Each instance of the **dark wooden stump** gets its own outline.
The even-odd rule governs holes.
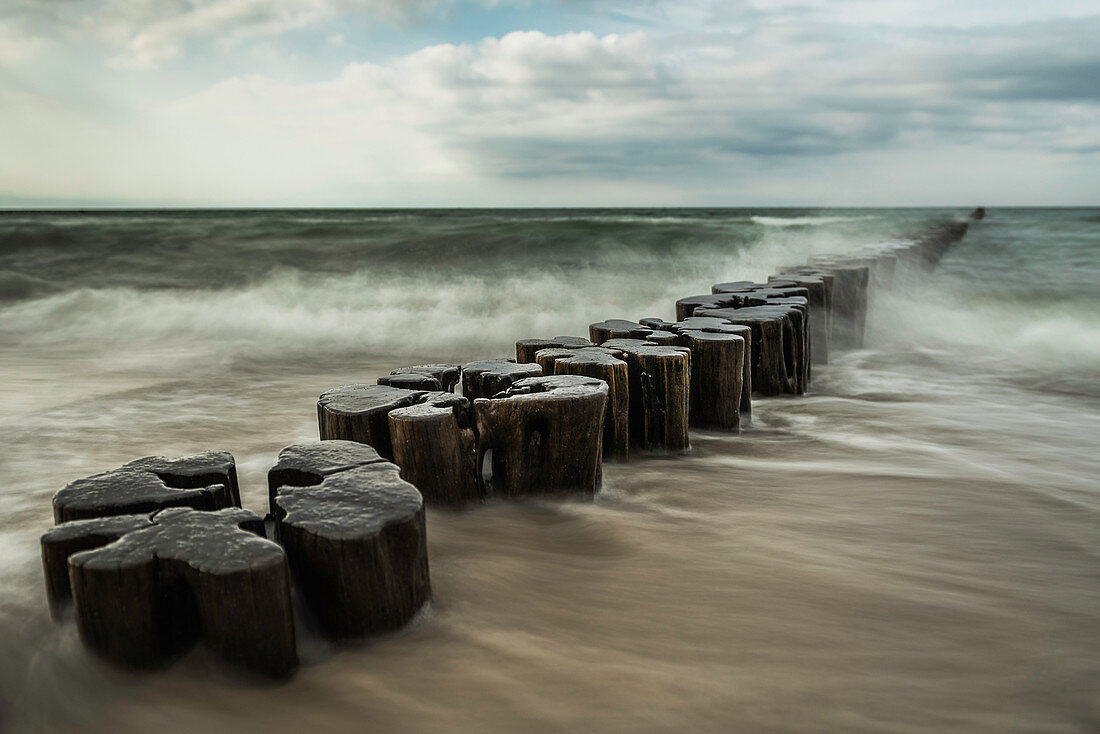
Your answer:
[[[558,375],[579,375],[603,380],[609,387],[607,408],[604,421],[603,453],[605,457],[625,458],[629,453],[629,379],[627,363],[617,357],[613,350],[592,348],[576,350],[571,354],[555,354],[551,360],[544,357],[546,352],[558,352],[558,350],[546,350],[537,355],[541,365],[545,359],[551,366],[543,369]]]
[[[742,383],[746,353],[746,342],[741,336],[727,333],[686,330],[679,334],[682,344],[691,350],[691,377],[689,418],[691,426],[737,432],[740,428],[740,412]]]
[[[428,505],[457,507],[480,500],[482,495],[476,467],[476,438],[472,427],[469,400],[449,393],[438,393],[429,396],[420,404],[391,411],[389,415],[390,429],[394,450],[394,461],[400,468],[402,478],[417,487]]]
[[[823,257],[811,259],[811,264],[814,268],[826,271],[834,276],[832,343],[839,349],[857,349],[862,347],[866,318],[869,271],[868,266],[850,265],[838,260]]]
[[[73,520],[132,514],[148,514],[167,507],[189,507],[200,510],[215,510],[239,505],[239,492],[237,488],[235,469],[227,472],[208,471],[211,467],[202,463],[207,454],[173,460],[153,456],[138,460],[122,468],[76,480],[57,492],[53,498],[54,521],[59,523]],[[192,473],[183,472],[177,476],[166,470],[161,476],[142,466],[165,467],[167,462],[178,462],[177,468],[185,466],[196,470]],[[231,483],[219,483],[206,486],[195,486],[212,479]],[[229,456],[220,452],[210,452],[218,457]],[[170,481],[184,486],[173,486]],[[228,462],[232,468],[232,456]]]
[[[152,472],[162,479],[169,487],[185,489],[198,489],[220,484],[228,488],[229,502],[223,506],[240,506],[240,493],[234,458],[228,451],[207,451],[198,454],[174,458],[159,456],[144,457],[128,463],[121,468],[125,469],[136,468]]]
[[[521,364],[528,363],[535,363],[537,353],[545,349],[561,348],[574,349],[594,346],[590,340],[581,337],[563,336],[558,336],[551,339],[523,339],[516,342],[516,362]]]
[[[661,330],[653,330],[643,336],[637,338],[643,338],[649,343],[661,346],[675,346],[682,345],[682,341],[679,335],[671,331]]]
[[[472,401],[477,398],[491,398],[507,389],[518,380],[542,375],[542,369],[535,363],[518,363],[503,359],[467,363],[462,369],[462,382],[463,396]]]
[[[460,378],[461,366],[453,364],[424,364],[399,368],[392,371],[390,375],[378,378],[377,384],[410,389],[453,392]]]
[[[107,517],[67,522],[53,528],[41,537],[41,551],[46,582],[47,597],[52,617],[58,621],[72,599],[68,560],[75,553],[104,546],[117,540],[127,533],[153,525],[148,515],[119,515]]]
[[[381,385],[355,384],[336,388],[321,395],[317,404],[320,440],[340,439],[363,443],[374,447],[383,458],[392,461],[393,451],[389,428],[388,415],[390,411],[418,403],[426,393]]]
[[[491,494],[514,497],[528,494],[573,493],[594,494],[600,486],[603,424],[609,387],[603,380],[573,375],[557,375],[523,379],[495,399],[474,400],[473,409],[478,437],[478,466],[482,468],[482,479]]]
[[[751,327],[739,324],[734,324],[723,318],[709,317],[691,317],[671,325],[670,329],[675,332],[698,331],[736,335],[741,337],[744,342],[744,353],[742,361],[742,367],[740,401],[740,415],[742,423],[750,423],[752,411],[751,406],[751,396],[753,389],[752,376],[753,372],[752,355],[752,331]]]
[[[279,453],[278,462],[268,471],[269,506],[271,513],[275,513],[274,499],[278,488],[284,486],[311,486],[319,484],[329,475],[366,465],[384,461],[377,451],[369,445],[345,440],[327,440],[316,442],[292,445],[285,448]]]
[[[423,499],[415,487],[400,478],[397,465],[381,461],[328,475],[318,486],[278,488],[275,500],[276,536],[285,549],[303,598],[328,636],[337,639],[351,639],[391,631],[405,625],[431,598]]]
[[[604,347],[622,351],[628,364],[630,407],[630,437],[634,445],[646,450],[681,451],[689,447],[688,435],[690,390],[690,350],[685,347],[660,346],[633,339],[618,339],[605,342]]]
[[[798,356],[804,336],[797,334],[791,313],[794,309],[783,306],[763,306],[738,309],[702,310],[698,315],[718,317],[733,323],[748,326],[752,329],[751,349],[753,370],[752,381],[753,389],[763,395],[768,396],[786,393],[799,394]]]
[[[832,308],[830,287],[828,287],[824,278],[812,275],[789,274],[768,277],[770,283],[781,284],[792,283],[806,289],[808,301],[810,307],[809,318],[810,338],[812,346],[811,353],[811,364],[824,364],[828,362],[830,315]]]
[[[598,345],[610,339],[623,338],[644,338],[650,330],[639,323],[620,319],[611,319],[601,322],[589,324],[589,335],[592,342]]]
[[[741,298],[736,294],[702,294],[679,299],[675,305],[677,322],[695,315],[696,310],[730,308],[741,306]]]
[[[444,390],[438,378],[430,375],[415,373],[402,374],[385,376],[377,378],[377,384],[403,389],[438,392]]]
[[[200,639],[221,658],[259,674],[282,678],[291,673],[297,664],[286,555],[279,545],[263,538],[263,521],[251,512],[237,508],[206,512],[171,507],[152,516],[152,525],[128,532],[107,545],[73,554],[68,561],[78,629],[85,644],[111,661],[137,667],[165,666]]]

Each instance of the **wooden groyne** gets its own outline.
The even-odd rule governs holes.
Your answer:
[[[110,661],[137,668],[163,668],[200,641],[229,664],[275,679],[290,675],[298,665],[296,630],[304,627],[335,641],[355,640],[401,628],[431,601],[425,506],[468,507],[491,497],[570,494],[590,497],[599,491],[603,458],[627,460],[638,454],[681,452],[689,447],[689,427],[737,433],[751,421],[752,398],[807,392],[814,372],[838,350],[860,348],[875,292],[934,268],[950,246],[964,236],[969,224],[957,221],[843,255],[816,255],[803,264],[782,266],[765,282],[717,282],[708,293],[678,299],[674,318],[607,319],[590,324],[589,335],[520,339],[513,358],[402,367],[370,384],[343,385],[324,392],[316,402],[320,442],[288,446],[268,473],[268,517],[242,510],[235,461],[226,451],[179,458],[147,457],[67,485],[52,499],[56,525],[40,540],[48,600],[55,619],[73,616],[85,645]],[[295,608],[306,611],[295,626]]]

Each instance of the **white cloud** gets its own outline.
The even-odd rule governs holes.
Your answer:
[[[812,201],[843,192],[852,201],[888,203],[923,189],[934,200],[949,169],[955,187],[990,184],[1030,193],[1045,185],[1027,178],[1041,172],[1051,196],[1065,194],[1071,181],[1084,201],[1098,187],[1064,159],[1098,154],[1096,70],[1100,69],[1097,18],[969,30],[890,26],[869,28],[827,19],[834,10],[774,2],[725,6],[726,20],[709,22],[718,4],[692,3],[680,26],[622,34],[515,32],[473,43],[437,44],[381,63],[349,63],[327,80],[302,83],[264,75],[233,76],[165,104],[151,103],[126,123],[95,122],[71,106],[22,101],[8,140],[25,141],[6,156],[17,164],[0,169],[0,192],[90,194],[121,200],[239,204],[363,204],[622,203],[630,196],[651,197],[640,203],[735,200],[742,203]],[[350,0],[312,0],[307,4],[269,0],[212,0],[116,6],[115,25],[135,59],[151,64],[216,26],[227,39],[285,30],[348,7]],[[376,13],[423,12],[380,0],[355,5]],[[997,172],[991,179],[971,172],[952,157],[961,154]],[[79,160],[80,175],[68,175],[59,160]],[[645,12],[669,12],[677,3],[651,3]],[[904,180],[889,175],[890,166],[905,166]]]

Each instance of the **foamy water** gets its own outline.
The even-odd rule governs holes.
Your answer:
[[[343,650],[304,635],[303,668],[292,682],[273,688],[224,673],[200,649],[164,673],[131,675],[99,661],[82,649],[72,624],[53,624],[46,610],[36,539],[51,523],[49,497],[66,482],[142,455],[225,448],[237,456],[245,506],[263,510],[266,471],[282,446],[315,436],[314,400],[327,387],[371,378],[403,363],[505,355],[516,338],[578,332],[606,317],[671,316],[675,298],[707,291],[712,282],[764,277],[775,267],[820,252],[847,251],[956,213],[924,210],[662,211],[648,212],[350,212],[0,216],[0,591],[0,719],[9,731],[487,731],[1082,732],[1100,727],[1100,489],[1100,236],[1097,210],[992,210],[925,280],[878,295],[866,349],[833,355],[806,397],[755,401],[753,427],[738,437],[694,431],[689,455],[605,465],[605,487],[595,501],[496,503],[462,513],[428,513],[434,602],[427,616],[398,636]]]

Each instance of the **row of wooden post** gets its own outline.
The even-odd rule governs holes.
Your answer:
[[[234,458],[222,451],[175,459],[151,456],[65,486],[53,499],[56,526],[42,537],[42,554],[51,611],[60,619],[71,606],[83,641],[111,661],[138,667],[165,666],[199,641],[230,663],[269,676],[288,676],[298,664],[294,619],[297,609],[319,632],[339,641],[396,630],[410,621],[431,598],[424,505],[458,507],[496,497],[554,493],[594,494],[600,486],[603,456],[624,459],[637,452],[676,452],[688,448],[690,427],[736,432],[751,419],[751,395],[804,394],[815,366],[828,362],[830,350],[861,347],[870,293],[889,286],[897,274],[932,268],[951,244],[965,235],[967,224],[956,222],[844,256],[816,256],[804,265],[781,267],[766,283],[728,282],[676,302],[676,321],[611,319],[591,324],[588,336],[519,340],[514,359],[402,367],[370,384],[347,385],[325,392],[316,403],[321,442],[286,447],[269,473],[267,519],[242,508]]]

